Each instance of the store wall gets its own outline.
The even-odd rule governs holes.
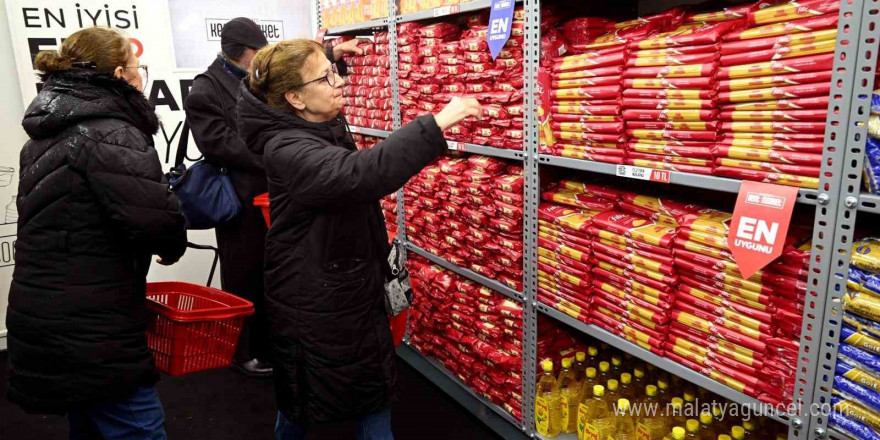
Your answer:
[[[150,65],[150,79],[145,93],[157,104],[157,111],[164,127],[154,139],[164,169],[170,167],[184,131],[183,95],[188,82],[204,69],[190,64],[212,61],[220,49],[219,38],[211,34],[210,24],[244,15],[274,29],[283,29],[282,38],[308,37],[316,34],[311,12],[314,8],[312,0],[262,0],[258,2],[243,2],[235,0],[82,0],[75,2],[64,0],[4,0],[0,9],[0,74],[4,79],[0,85],[0,133],[5,134],[0,151],[0,351],[6,348],[5,318],[14,259],[11,249],[15,239],[16,230],[14,210],[8,213],[7,206],[17,193],[18,154],[26,138],[20,124],[25,105],[31,101],[36,93],[36,76],[31,64],[29,41],[37,38],[50,41],[41,43],[40,50],[55,49],[61,39],[81,28],[77,20],[79,10],[87,11],[110,10],[109,17],[116,17],[117,11],[130,18],[137,14],[138,25],[125,28],[126,34],[141,43],[141,63]],[[172,280],[205,284],[213,261],[213,252],[190,249],[179,263],[167,268],[154,263],[147,278],[151,281]],[[215,245],[214,231],[189,231],[189,241],[200,244]],[[203,53],[175,55],[175,47],[182,47],[181,42],[199,42]],[[44,9],[66,18],[64,27],[45,18]],[[187,157],[192,160],[200,158],[194,142],[190,137]],[[23,8],[32,8],[30,14],[41,18],[24,23]],[[15,168],[12,180],[5,185],[4,174],[8,168]],[[220,287],[219,269],[214,276],[212,287]]]

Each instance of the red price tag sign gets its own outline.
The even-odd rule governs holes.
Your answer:
[[[317,35],[316,40],[317,42],[322,43],[324,42],[324,38],[328,30],[327,28],[324,28],[320,29]]]
[[[728,235],[728,244],[744,280],[748,278],[780,256],[782,253],[798,191],[797,187],[783,186],[758,182],[744,181],[740,189]]]
[[[464,151],[465,149],[465,144],[461,142],[451,141],[447,141],[448,147],[449,150],[458,151]]]

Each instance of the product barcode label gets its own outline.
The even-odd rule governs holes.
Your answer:
[[[620,177],[624,177],[655,182],[666,183],[670,183],[670,173],[667,171],[648,168],[624,165],[618,165],[616,171],[616,175]]]
[[[352,133],[358,134],[362,132],[361,127],[357,126],[349,126],[351,134]]]
[[[448,147],[449,150],[458,151],[464,151],[465,149],[465,143],[453,141],[447,141]]]
[[[449,5],[451,6],[446,6],[435,8],[433,11],[433,16],[436,17],[446,16],[447,15],[456,14],[460,12],[460,5]]]

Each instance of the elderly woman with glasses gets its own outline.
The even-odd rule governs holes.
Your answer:
[[[395,399],[394,349],[385,310],[383,284],[389,273],[387,259],[390,249],[378,200],[395,191],[446,150],[443,131],[468,117],[479,117],[482,111],[476,100],[455,98],[438,114],[421,116],[369,150],[357,151],[342,114],[344,81],[325,57],[323,47],[314,41],[298,39],[284,41],[260,50],[253,61],[248,82],[243,84],[238,105],[240,135],[252,150],[263,155],[268,177],[272,224],[267,237],[265,273],[267,307],[274,347],[276,394],[279,411],[275,433],[278,440],[302,439],[312,423],[346,420],[357,421],[357,439],[391,439],[390,405]]]

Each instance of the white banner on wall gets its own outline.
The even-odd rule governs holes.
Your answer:
[[[156,107],[162,126],[154,139],[157,152],[166,169],[171,166],[182,138],[190,135],[183,109],[183,104],[195,75],[205,70],[221,49],[217,32],[228,19],[240,16],[255,18],[270,41],[307,35],[310,28],[308,0],[280,0],[253,2],[229,0],[6,0],[6,9],[23,103],[26,108],[38,92],[41,83],[33,66],[33,59],[39,51],[59,49],[64,38],[80,29],[95,26],[120,28],[130,38],[142,64],[149,65],[149,80],[144,93]],[[0,153],[0,268],[13,265],[17,214],[14,203],[17,190],[20,145],[7,145]],[[206,251],[190,251],[179,264],[166,268],[153,264],[149,279],[182,280],[205,284],[212,257]],[[198,231],[189,233],[190,242],[214,245],[213,231]],[[10,283],[11,271],[1,271],[0,276],[0,297]],[[193,161],[202,158],[191,138],[186,159]],[[212,285],[219,286],[219,271]]]

